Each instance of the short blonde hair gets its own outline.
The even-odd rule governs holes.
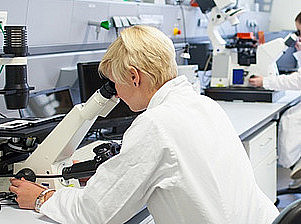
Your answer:
[[[157,88],[162,86],[167,81],[177,76],[177,66],[175,58],[175,49],[171,40],[163,33],[154,27],[138,25],[123,30],[118,38],[110,45],[99,66],[99,71],[106,76],[111,75],[115,82],[122,84],[128,83],[130,76],[130,66],[132,66],[139,70],[149,77],[151,88]]]

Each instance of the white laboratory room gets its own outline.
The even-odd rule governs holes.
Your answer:
[[[0,223],[7,224],[31,223],[98,224],[301,224],[301,0],[13,0],[0,0]]]

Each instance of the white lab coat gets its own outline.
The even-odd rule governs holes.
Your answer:
[[[299,103],[285,111],[282,115],[279,123],[278,134],[278,148],[279,164],[284,167],[288,168],[292,166],[300,159],[301,155],[301,103]],[[263,87],[267,89],[280,90],[301,90],[301,70],[300,70],[289,75],[283,75],[277,76],[265,77],[263,81]],[[296,51],[294,55],[298,62],[299,68],[301,68],[301,51]]]
[[[41,208],[41,212],[59,222],[66,223],[97,223],[122,224],[146,204],[156,224],[198,224],[202,223],[229,224],[270,224],[279,213],[271,201],[265,196],[256,184],[250,162],[240,140],[225,113],[216,102],[204,96],[198,95],[184,76],[180,76],[168,82],[155,93],[150,102],[146,111],[137,117],[129,129],[125,133],[120,154],[107,161],[99,167],[96,173],[88,182],[84,189],[65,188],[57,191]]]

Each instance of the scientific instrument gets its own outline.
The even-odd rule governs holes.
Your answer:
[[[6,83],[4,89],[0,90],[0,94],[4,94],[4,97],[7,109],[19,109],[26,108],[28,103],[29,93],[30,90],[34,89],[33,87],[29,87],[27,81],[27,58],[28,54],[27,37],[26,26],[4,26],[4,41],[3,52],[5,53],[0,55],[0,66],[5,66],[5,77]]]
[[[70,158],[86,134],[97,118],[99,116],[105,117],[119,102],[119,98],[116,97],[116,90],[113,82],[107,80],[103,86],[92,95],[86,103],[75,105],[73,108],[46,138],[28,158],[23,162],[14,164],[14,174],[25,168],[31,169],[37,176],[42,175],[61,174],[64,167],[72,165],[72,162]],[[63,179],[56,179],[38,178],[37,182],[44,185],[44,186],[57,189],[72,184],[79,187],[78,181],[74,180],[66,181]]]
[[[278,73],[276,62],[286,49],[294,44],[297,39],[297,35],[293,33],[284,38],[278,38],[258,46],[252,35],[248,37],[238,36],[235,44],[227,45],[225,40],[221,36],[218,30],[219,26],[228,20],[232,25],[236,25],[240,22],[237,17],[245,11],[243,9],[233,7],[236,2],[235,0],[197,0],[198,3],[203,13],[211,12],[209,19],[208,30],[208,35],[213,47],[213,55],[211,86],[206,92],[209,93],[215,92],[215,86],[217,92],[222,94],[223,90],[227,91],[231,90],[236,91],[231,87],[249,87],[246,91],[251,92],[256,88],[250,88],[248,81],[251,76],[258,75],[264,76],[277,75]],[[242,91],[244,88],[238,88],[237,90]],[[258,91],[266,92],[262,89]]]

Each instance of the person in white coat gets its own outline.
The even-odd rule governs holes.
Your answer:
[[[278,210],[256,184],[252,167],[241,141],[225,113],[219,105],[208,97],[197,94],[185,76],[177,76],[177,67],[175,59],[175,51],[172,41],[159,30],[148,26],[134,26],[123,30],[117,40],[113,42],[107,51],[100,65],[101,72],[114,82],[118,95],[134,111],[146,110],[136,118],[124,135],[120,154],[110,159],[98,167],[96,174],[91,177],[83,189],[67,188],[49,192],[26,180],[11,179],[10,190],[18,195],[17,200],[21,208],[34,209],[37,196],[42,192],[43,198],[40,212],[61,223],[97,223],[120,224],[125,222],[146,205],[153,217],[156,224],[195,224],[204,223],[219,224],[223,223],[236,224],[271,224],[278,214]]]
[[[292,170],[290,176],[293,180],[289,185],[290,188],[296,188],[301,187],[301,119],[301,103],[299,103],[292,107],[285,112],[280,118],[278,136],[279,136],[278,147],[279,164],[286,168],[291,168]],[[297,51],[293,54],[297,61],[299,66],[299,71],[288,75],[272,76],[268,77],[256,76],[249,79],[249,83],[254,86],[260,87],[264,87],[265,89],[280,90],[301,90],[301,37],[299,37],[295,45]],[[301,27],[301,13],[299,13],[295,19],[295,24],[298,31],[300,36]]]

